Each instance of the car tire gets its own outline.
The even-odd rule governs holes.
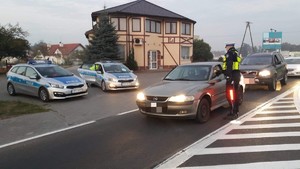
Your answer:
[[[281,85],[286,85],[287,84],[287,80],[288,78],[286,73],[281,81],[280,80]]]
[[[204,123],[208,121],[210,116],[210,106],[209,102],[206,98],[202,98],[200,102],[197,110],[196,121],[200,123]]]
[[[49,100],[49,94],[47,90],[48,89],[42,88],[39,90],[39,98],[44,102],[48,102]]]
[[[241,86],[238,91],[239,93],[238,94],[239,100],[239,104],[240,106],[243,102],[243,100],[244,94],[243,89]]]
[[[7,91],[9,95],[14,96],[16,95],[16,92],[14,87],[12,83],[8,83],[7,87]]]
[[[101,87],[102,91],[106,92],[107,90],[105,81],[102,81],[101,83]]]
[[[277,85],[277,78],[275,77],[273,77],[272,82],[268,85],[268,89],[271,91],[276,91]]]

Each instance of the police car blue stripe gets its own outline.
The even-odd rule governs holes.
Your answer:
[[[131,74],[129,73],[110,73],[119,79],[126,78],[132,78]]]
[[[74,76],[68,76],[66,77],[60,77],[52,78],[59,81],[65,84],[70,84],[82,82],[76,77]]]

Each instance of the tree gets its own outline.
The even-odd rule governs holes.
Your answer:
[[[6,26],[1,26],[0,24],[0,59],[7,56],[12,56],[20,58],[22,58],[26,57],[29,49],[29,42],[24,38],[29,35],[28,34],[28,33],[21,28],[18,24],[14,25],[9,24]]]
[[[281,50],[286,51],[300,51],[300,45],[297,45],[288,43],[284,42],[286,43],[282,43],[281,48]]]
[[[213,54],[211,52],[211,48],[208,44],[203,41],[203,39],[195,39],[193,45],[193,57],[192,62],[207,61],[212,60],[213,58]]]
[[[100,17],[100,22],[94,28],[94,36],[92,40],[91,39],[90,44],[87,48],[87,59],[91,61],[99,60],[104,59],[110,59],[114,60],[119,58],[119,52],[117,43],[118,37],[114,26],[113,25],[109,20],[108,14],[107,13],[103,13]]]
[[[134,71],[138,69],[138,65],[136,61],[135,62],[134,54],[134,50],[133,48],[130,52],[128,57],[126,61],[126,65],[130,70],[134,70]]]
[[[47,43],[46,43],[42,41],[39,41],[41,42],[36,43],[32,46],[31,47],[32,56],[34,57],[41,54],[45,56],[48,56],[49,55],[48,46],[47,48]]]

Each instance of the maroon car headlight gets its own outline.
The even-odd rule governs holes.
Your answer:
[[[171,102],[178,102],[176,103],[189,102],[194,101],[194,96],[179,95],[175,96],[170,97],[168,101]]]
[[[145,95],[143,94],[145,93],[139,92],[137,95],[137,101],[145,101],[146,99]]]

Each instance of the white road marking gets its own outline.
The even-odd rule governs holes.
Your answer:
[[[292,119],[300,119],[300,115],[296,115],[298,116],[291,116],[277,117],[257,117],[247,120],[248,121],[266,121],[277,120]]]
[[[289,113],[298,112],[298,110],[287,110],[273,111],[264,111],[266,110],[256,113],[258,114],[263,114],[276,113]]]
[[[35,139],[41,138],[47,136],[61,132],[65,131],[79,127],[80,127],[91,124],[92,123],[97,122],[95,121],[90,121],[88,122],[72,126],[58,130],[57,130],[43,134],[28,138],[20,140],[6,144],[2,145],[0,145],[0,149],[3,148],[14,145],[28,141]],[[139,110],[137,109],[133,109],[135,110],[132,110],[124,112],[117,114],[118,116],[121,115],[122,115],[126,114],[131,113]]]
[[[208,148],[199,150],[201,151],[194,149],[196,150],[192,152],[198,155],[220,154],[227,153],[245,153],[249,152],[250,153],[255,152],[259,152],[278,151],[283,151],[296,150],[300,150],[300,144],[282,144],[280,145],[271,145],[273,146],[267,145],[249,146],[231,147],[213,148]]]
[[[83,123],[76,125],[65,128],[58,130],[57,130],[43,134],[28,138],[17,141],[2,145],[0,145],[0,149],[10,146],[14,145],[28,141],[40,138],[54,134],[65,131],[76,128],[91,124],[95,122],[96,121],[88,121],[90,122]]]
[[[279,137],[283,137],[296,136],[300,136],[300,132],[275,132],[273,133],[259,133],[243,134],[228,134],[224,136],[222,136],[222,139],[239,139],[256,138],[262,138]]]
[[[140,109],[136,109],[132,110],[120,113],[117,114],[118,116],[128,114],[139,110]]]
[[[270,145],[247,146],[239,147],[205,148],[210,144],[219,139],[249,138],[275,137],[298,136],[300,135],[300,132],[281,132],[267,133],[245,134],[226,134],[230,131],[234,129],[268,128],[277,127],[299,127],[300,123],[278,124],[269,124],[247,125],[240,125],[244,122],[249,121],[292,119],[299,119],[300,116],[269,117],[252,117],[257,114],[276,113],[291,112],[295,112],[300,111],[299,105],[300,101],[300,92],[296,94],[297,89],[297,85],[282,94],[274,98],[252,110],[248,112],[236,120],[233,121],[213,132],[184,149],[178,152],[154,168],[157,169],[172,169],[176,168],[193,156],[201,154],[212,154],[225,153],[236,152],[234,153],[247,152],[277,151],[292,150],[300,150],[300,144],[292,144]],[[257,168],[269,168],[276,169],[287,168],[285,169],[295,168],[299,167],[300,160],[296,160],[294,161],[281,161],[263,162],[242,164],[226,165],[206,166],[182,167],[185,169],[213,169],[217,168],[234,169],[244,168],[248,169]],[[296,111],[295,110],[291,111],[273,110],[264,111],[264,110],[273,106],[273,108],[278,108],[277,105],[272,105],[277,102],[286,102],[290,103],[292,101],[299,106]],[[289,98],[285,98],[287,95],[294,93],[294,97]]]
[[[285,106],[281,105],[274,105],[268,107],[270,108],[294,108],[295,107],[293,102],[293,105],[283,105]]]
[[[300,123],[290,123],[286,124],[265,124],[249,125],[243,125],[239,126],[239,129],[253,129],[268,128],[277,128],[292,127],[300,127]]]
[[[300,160],[297,160],[293,161],[286,161],[268,162],[254,163],[242,164],[224,165],[213,166],[195,167],[184,167],[184,169],[222,169],[255,169],[253,168],[258,169],[258,168],[267,169],[299,169]],[[174,169],[172,168],[167,168],[170,169]]]

